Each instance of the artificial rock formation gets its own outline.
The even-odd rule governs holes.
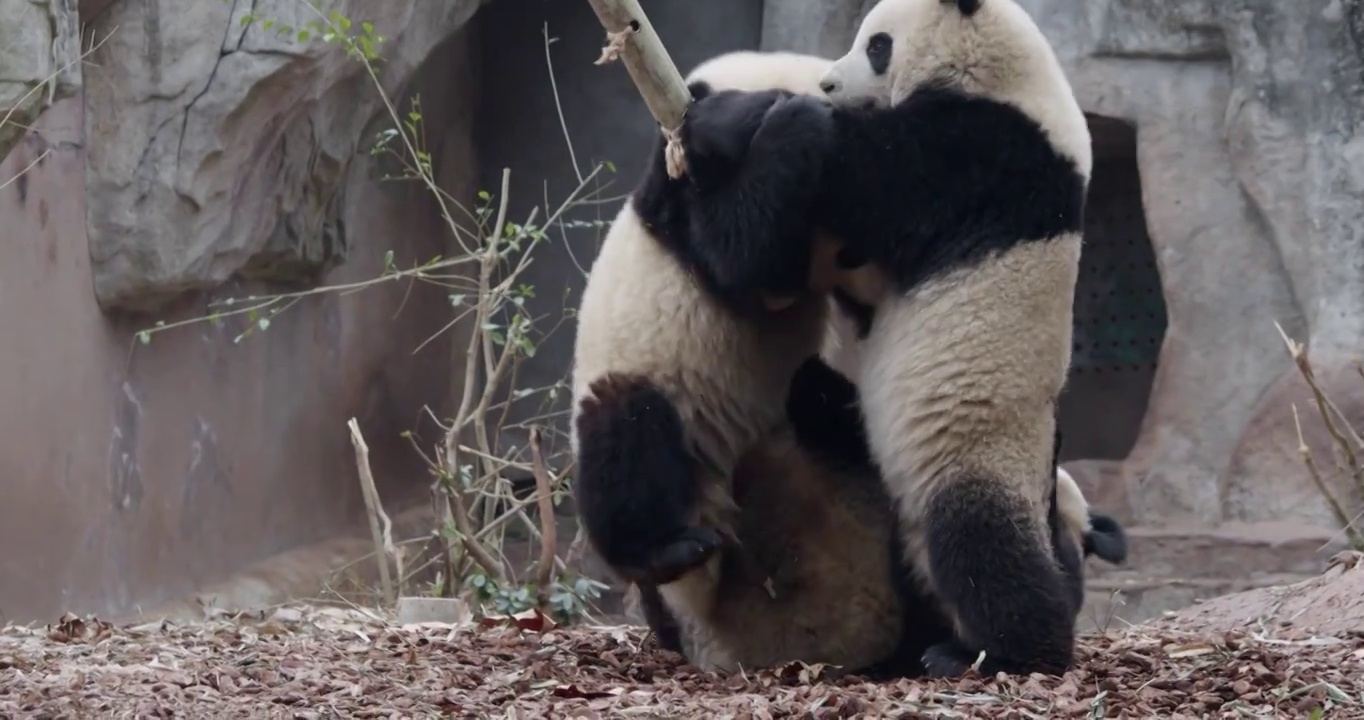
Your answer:
[[[382,106],[361,66],[314,33],[302,40],[296,32],[279,32],[281,26],[303,29],[319,18],[308,3],[286,0],[185,3],[172,0],[114,3],[93,22],[95,34],[110,34],[86,72],[89,220],[96,297],[105,309],[157,310],[186,290],[212,288],[231,276],[295,283],[312,281],[345,257],[350,243],[339,216],[346,199],[342,179],[353,155],[368,151],[362,131]],[[396,0],[381,3],[347,2],[326,5],[356,22],[367,21],[382,30],[380,78],[389,88],[406,79],[437,45],[470,19],[481,0],[430,3]],[[258,21],[243,24],[248,13]]]
[[[0,0],[0,81],[0,159],[4,158],[40,115],[54,102],[72,96],[79,88],[81,73],[80,60],[80,41],[75,0]],[[10,178],[0,178],[1,184]]]
[[[1335,523],[1300,462],[1290,405],[1296,403],[1320,464],[1333,465],[1322,427],[1273,323],[1304,343],[1328,391],[1357,422],[1364,421],[1364,381],[1353,369],[1364,352],[1364,139],[1356,130],[1364,118],[1364,4],[1356,0],[1177,2],[1166,0],[1104,0],[1079,6],[1066,0],[1021,0],[1056,47],[1086,112],[1134,125],[1145,218],[1162,279],[1169,320],[1149,405],[1135,447],[1119,468],[1076,462],[1074,472],[1107,502],[1121,501],[1132,520],[1155,524],[1179,518],[1202,522],[1287,520],[1334,528]],[[870,1],[807,3],[767,0],[763,46],[838,55],[845,51]],[[1118,489],[1092,487],[1104,470],[1124,481]]]

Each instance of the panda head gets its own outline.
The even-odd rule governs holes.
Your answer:
[[[847,107],[882,107],[899,103],[917,89],[929,85],[947,86],[1016,106],[1043,127],[1059,150],[1073,158],[1087,177],[1091,163],[1088,127],[1053,49],[1029,14],[1014,0],[881,0],[867,14],[848,53],[834,62],[819,85],[833,103]]]
[[[831,60],[811,55],[788,52],[736,51],[717,56],[705,61],[693,69],[685,79],[694,99],[719,91],[734,90],[750,92],[780,90],[796,94],[824,97],[819,83],[831,66]]]

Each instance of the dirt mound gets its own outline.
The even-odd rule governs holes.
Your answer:
[[[1318,636],[1364,636],[1364,553],[1346,551],[1333,556],[1324,575],[1289,585],[1271,587],[1217,597],[1148,624],[1155,629],[1182,629],[1203,632],[1237,630],[1252,632],[1286,641],[1299,641]]]
[[[640,628],[544,628],[537,618],[489,627],[397,626],[362,611],[300,606],[281,609],[266,617],[223,619],[191,624],[155,623],[123,627],[70,617],[48,628],[8,627],[0,635],[0,716],[100,716],[335,717],[422,716],[730,718],[894,716],[928,714],[952,717],[1232,717],[1265,715],[1305,717],[1319,707],[1330,717],[1364,717],[1364,638],[1344,630],[1325,637],[1318,630],[1335,627],[1337,614],[1358,613],[1364,570],[1338,566],[1311,587],[1273,597],[1268,590],[1242,594],[1248,598],[1266,594],[1264,617],[1283,618],[1297,597],[1354,603],[1298,612],[1293,629],[1310,617],[1318,631],[1292,636],[1243,627],[1251,600],[1223,598],[1151,625],[1081,639],[1078,667],[1061,677],[966,678],[950,682],[904,681],[876,684],[854,677],[822,680],[820,667],[793,666],[727,678],[703,673],[658,649]],[[1333,589],[1347,579],[1354,589]]]

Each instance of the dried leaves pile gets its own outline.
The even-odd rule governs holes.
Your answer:
[[[658,649],[640,628],[553,628],[531,619],[485,627],[394,626],[362,611],[300,606],[281,609],[266,617],[223,619],[187,625],[162,623],[123,627],[70,616],[47,628],[9,627],[0,634],[0,716],[275,717],[673,717],[677,718],[913,716],[923,714],[951,717],[1307,717],[1321,707],[1327,717],[1364,717],[1364,639],[1355,637],[1286,642],[1251,633],[1232,633],[1212,639],[1179,631],[1142,628],[1082,639],[1078,667],[1063,677],[967,678],[951,682],[902,681],[875,685],[855,677],[824,681],[819,667],[796,666],[726,678],[703,673]]]

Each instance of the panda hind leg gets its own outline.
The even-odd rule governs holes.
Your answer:
[[[1112,564],[1121,564],[1125,562],[1128,551],[1128,542],[1124,527],[1114,516],[1090,510],[1090,530],[1085,534],[1083,551],[1086,556],[1093,555]]]
[[[999,478],[965,475],[945,483],[928,502],[922,532],[926,533],[923,547],[935,591],[946,612],[956,619],[957,637],[926,649],[923,658],[927,673],[933,677],[953,677],[964,673],[984,650],[980,671],[983,675],[1043,673],[1062,675],[1069,667],[1074,657],[1074,616],[1073,585],[1058,568],[1046,535],[1036,532],[1043,521]]]
[[[681,415],[665,394],[647,378],[616,374],[603,377],[589,386],[589,397],[582,398],[576,427],[579,439],[577,493],[580,517],[593,547],[612,568],[630,582],[664,585],[705,564],[725,543],[724,535],[719,529],[694,525],[704,498],[692,458],[687,449]]]

